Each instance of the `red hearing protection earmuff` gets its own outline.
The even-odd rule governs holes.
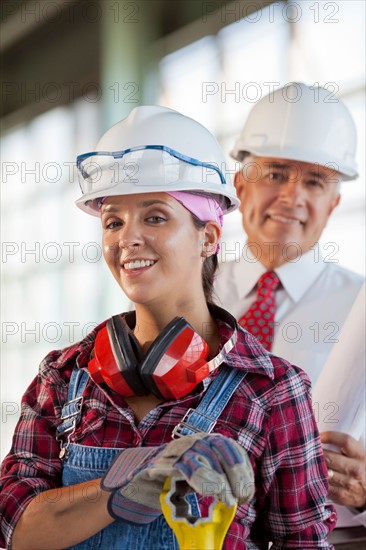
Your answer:
[[[173,319],[151,345],[145,357],[137,340],[131,329],[135,323],[135,313],[132,312],[123,317],[117,315],[108,320],[105,326],[97,334],[94,347],[94,356],[88,363],[89,374],[96,383],[106,382],[111,388],[123,396],[146,395],[151,393],[160,398],[167,399],[178,399],[188,394],[216,368],[220,365],[226,355],[235,344],[237,335],[235,319],[225,311],[215,307],[215,314],[227,322],[235,329],[232,336],[213,360],[207,361],[209,350],[208,346],[204,339],[198,335],[184,318],[180,317]]]

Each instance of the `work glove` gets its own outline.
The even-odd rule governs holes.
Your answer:
[[[204,496],[216,496],[228,506],[234,506],[238,502],[242,505],[252,499],[254,488],[254,474],[246,451],[235,441],[219,434],[202,433],[182,437],[162,446],[126,450],[117,456],[102,481],[102,488],[112,492],[108,505],[109,512],[114,518],[140,524],[153,522],[161,513],[160,494],[167,477],[174,477],[185,481],[187,485],[185,493],[196,492]]]

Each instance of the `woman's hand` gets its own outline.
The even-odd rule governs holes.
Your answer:
[[[187,486],[187,493],[194,492],[209,496],[216,496],[229,506],[233,506],[238,500],[240,504],[248,502],[253,497],[254,487],[254,474],[246,451],[235,441],[219,434],[200,434],[185,436],[160,447],[151,447],[125,450],[115,460],[102,481],[102,488],[112,492],[108,508],[112,517],[136,523],[149,523],[161,514],[160,495],[167,476],[184,480]]]

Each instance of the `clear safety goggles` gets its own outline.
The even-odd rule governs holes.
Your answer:
[[[194,183],[216,182],[225,185],[226,181],[222,172],[217,165],[200,161],[196,159],[182,154],[168,147],[160,145],[147,145],[130,148],[122,151],[110,152],[90,152],[78,156],[76,163],[81,190],[83,194],[93,193],[107,190],[117,185],[126,184],[126,186],[141,186],[145,187],[156,186],[167,187],[180,181],[188,181]]]

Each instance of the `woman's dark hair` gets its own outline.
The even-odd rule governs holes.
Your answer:
[[[207,303],[214,303],[214,297],[213,299],[214,291],[213,286],[214,282],[215,274],[218,267],[218,259],[217,254],[213,254],[205,259],[203,264],[202,277],[202,281],[205,298]],[[207,222],[204,222],[198,219],[195,215],[191,213],[194,225],[198,229],[204,228]]]

